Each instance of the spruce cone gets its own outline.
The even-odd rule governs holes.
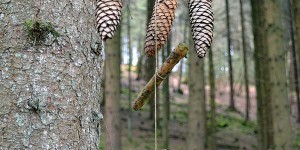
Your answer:
[[[211,4],[212,0],[189,0],[188,3],[189,13],[190,17],[191,29],[195,47],[195,50],[198,56],[198,57],[202,58],[205,56],[207,49],[211,46],[213,35],[213,19],[214,21],[213,14]]]
[[[121,13],[122,5],[121,1],[117,0],[97,0],[96,9],[96,17],[97,29],[100,34],[101,38],[105,41],[108,38],[112,38],[120,22],[121,17]]]
[[[155,5],[149,25],[147,31],[145,45],[144,49],[148,56],[154,56],[155,54],[156,44],[154,43],[157,42],[157,50],[158,50],[165,44],[173,22],[175,17],[175,10],[177,6],[177,0],[158,0]],[[157,30],[155,35],[155,26]],[[156,11],[155,13],[155,9],[156,7]],[[156,37],[156,41],[155,40]]]

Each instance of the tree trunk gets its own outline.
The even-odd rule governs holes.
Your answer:
[[[128,117],[127,121],[128,125],[128,137],[130,141],[131,139],[131,112],[132,102],[131,93],[132,89],[131,84],[131,72],[132,62],[132,58],[131,35],[131,30],[130,32],[131,24],[130,19],[131,15],[130,10],[130,5],[128,5],[127,8],[127,28],[128,48],[129,54],[128,71],[128,112]],[[128,0],[128,3],[130,3],[130,0]]]
[[[243,56],[244,72],[245,87],[246,99],[246,116],[245,121],[247,122],[249,120],[250,104],[249,86],[248,73],[248,66],[247,57],[246,42],[245,23],[243,14],[244,14],[243,6],[243,2],[244,1],[240,0],[240,14],[241,18],[242,34],[242,42]]]
[[[137,65],[137,76],[136,80],[139,80],[143,78],[143,71],[142,66],[143,68],[143,62],[144,58],[142,44],[143,46],[142,42],[142,38],[139,38],[138,41],[138,47],[139,55]]]
[[[283,30],[282,23],[283,13],[281,10],[281,0],[266,0],[265,7],[266,14],[265,19],[266,23],[265,26],[266,28],[264,34],[266,34],[266,38],[269,62],[269,69],[271,73],[269,77],[270,81],[269,86],[270,86],[271,110],[272,108],[271,115],[273,119],[273,136],[271,136],[273,139],[275,150],[283,149],[287,150],[292,149],[291,129],[290,118],[290,107],[288,99],[287,91],[287,87],[286,66],[286,55],[284,47]]]
[[[263,150],[267,149],[280,150],[287,150],[292,149],[291,138],[291,129],[289,109],[290,108],[287,95],[287,80],[285,63],[286,53],[284,49],[283,37],[282,12],[280,0],[251,0],[252,6],[254,31],[255,45],[255,58],[257,93],[258,119],[259,129],[259,149]]]
[[[256,81],[257,103],[257,111],[258,135],[258,149],[261,150],[267,149],[267,140],[268,124],[270,123],[267,119],[268,113],[270,113],[267,109],[267,107],[263,107],[266,102],[266,101],[270,101],[265,96],[269,94],[265,89],[264,83],[260,82],[267,79],[265,78],[269,73],[267,69],[267,63],[266,59],[262,59],[262,56],[267,56],[265,49],[265,47],[263,35],[263,28],[261,28],[263,25],[263,8],[258,0],[251,0],[252,10],[253,30],[254,40],[255,52],[254,50],[255,66],[255,77]],[[264,64],[265,65],[260,65],[260,64]]]
[[[99,149],[99,122],[102,117],[100,110],[99,96],[101,92],[101,86],[102,62],[101,57],[95,54],[92,50],[98,41],[99,37],[94,26],[95,22],[94,12],[95,8],[94,2],[73,0],[67,1],[52,1],[48,0],[40,1],[13,1],[1,2],[0,48],[0,97],[1,101],[0,106],[0,149]],[[45,31],[38,30],[37,32],[26,30],[24,23],[27,19],[27,26],[31,19],[34,24],[35,29],[42,29],[38,24],[48,22],[52,24],[50,28],[53,34],[57,32],[61,35],[56,39]],[[46,34],[45,39],[36,36],[40,33]],[[30,33],[35,34],[34,38],[25,37]]]
[[[183,67],[183,62],[185,61],[181,61],[179,65],[179,70],[178,68],[179,73],[178,86],[176,91],[180,94],[183,94],[183,92],[181,88],[182,79]]]
[[[178,68],[179,74],[179,76],[177,89],[176,91],[181,94],[183,94],[183,92],[181,88],[182,81],[183,71],[184,60],[182,60],[179,65],[179,70]],[[181,24],[183,27],[183,36],[184,42],[188,43],[189,42],[185,42],[189,39],[187,38],[188,24],[188,20],[186,19],[182,19],[182,24]]]
[[[155,72],[155,57],[146,57],[145,66],[146,70],[145,75],[145,80],[148,81],[151,79]],[[155,3],[155,0],[148,0],[147,3],[147,27],[149,23],[152,15],[152,11]],[[155,109],[154,100],[154,94],[152,94],[149,99],[149,104],[150,110],[149,119],[153,120],[154,118],[154,107]]]
[[[162,119],[163,117],[162,127],[162,131],[163,149],[168,149],[169,147],[169,127],[170,105],[170,101],[169,84],[169,77],[167,77],[164,82],[163,85],[163,96],[164,96],[163,100]],[[165,54],[165,50],[162,51],[163,59],[163,63],[170,54],[171,50],[171,36],[168,40],[167,45],[166,52]]]
[[[230,89],[230,102],[229,109],[234,111],[236,110],[235,106],[234,97],[234,93],[233,76],[232,60],[231,51],[231,40],[230,23],[230,17],[229,8],[229,4],[228,0],[226,0],[226,16],[227,32],[227,43],[228,57],[229,73]]]
[[[293,4],[294,16],[296,17],[294,17],[296,32],[296,38],[297,48],[298,60],[298,64],[300,64],[300,16],[299,18],[300,14],[300,1],[298,0],[293,0]]]
[[[210,92],[210,117],[211,115],[210,122],[210,132],[208,144],[209,146],[209,150],[217,150],[217,146],[216,129],[216,113],[215,96],[215,73],[214,69],[213,54],[212,49],[209,53],[209,74]]]
[[[297,35],[293,35],[294,41],[295,51],[294,53],[294,49],[292,54],[297,53],[298,55],[298,59],[296,54],[292,56],[294,57],[294,58],[295,76],[296,77],[297,75],[297,79],[295,77],[296,82],[295,84],[296,88],[297,99],[298,113],[298,121],[300,124],[300,99],[299,88],[300,84],[298,78],[299,80],[299,74],[296,74],[300,72],[300,67],[298,66],[299,68],[296,67],[295,64],[298,65],[296,64],[300,65],[300,16],[300,1],[298,0],[293,0],[293,8],[294,12],[292,20],[294,20],[294,27],[292,32],[293,34],[295,30],[296,31],[295,34]],[[298,60],[298,62],[296,61],[295,60]]]
[[[205,130],[206,128],[206,115],[205,96],[204,73],[204,59],[200,59],[198,58],[196,53],[193,49],[193,42],[190,42],[189,51],[190,55],[189,56],[189,82],[188,80],[189,88],[190,93],[189,91],[188,113],[188,120],[187,137],[186,142],[187,140],[187,149],[190,150],[205,150],[206,136]]]
[[[121,33],[120,29],[117,30],[114,37],[115,38],[107,40],[105,50],[105,57],[106,55],[105,62],[105,102],[106,100],[105,107],[105,117],[104,117],[107,130],[105,144],[105,150],[121,150],[121,127],[120,104],[120,83],[121,75],[120,77],[121,71],[120,72],[121,56]]]

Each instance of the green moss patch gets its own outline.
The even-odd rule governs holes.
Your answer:
[[[51,34],[55,39],[61,35],[55,30],[55,29],[53,24],[49,22],[40,21],[36,21],[28,19],[28,20],[25,21],[24,24],[26,35],[29,41],[32,42],[34,43],[32,44],[42,44],[48,37]]]

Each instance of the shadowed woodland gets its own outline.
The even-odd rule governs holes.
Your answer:
[[[73,0],[67,1],[35,0],[24,1],[12,0],[2,0],[0,6],[0,149],[86,149],[121,150],[278,150],[292,150],[300,149],[300,18],[300,0],[295,0],[177,0],[93,0]],[[152,87],[160,84],[156,89]]]

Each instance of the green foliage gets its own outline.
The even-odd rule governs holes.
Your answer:
[[[29,19],[24,22],[24,24],[26,33],[28,40],[33,42],[35,44],[40,44],[45,41],[47,37],[48,37],[50,33],[55,39],[61,35],[55,30],[54,25],[49,22],[38,21],[34,21]]]
[[[176,112],[172,112],[171,117],[172,118],[181,122],[187,122],[188,116],[188,115],[187,111],[183,110],[177,110]]]
[[[245,122],[243,118],[236,117],[234,116],[220,114],[216,116],[217,126],[218,129],[222,129],[226,128],[230,130],[238,129],[241,130],[242,133],[249,134],[254,134],[256,133],[257,125],[256,126],[255,122],[249,121],[250,122]]]
[[[251,121],[245,122],[245,118],[240,114],[235,112],[227,111],[222,112],[224,113],[217,113],[216,116],[216,121],[217,131],[225,131],[225,130],[229,131],[233,131],[236,133],[248,134],[252,134],[252,135],[257,133],[257,125],[255,121]],[[211,115],[210,113],[207,113],[207,117],[208,121],[207,123],[208,129],[209,131],[210,130],[211,122],[210,123]],[[216,109],[220,109],[224,110],[226,108],[220,108],[223,107],[219,105],[217,106],[218,108]]]

